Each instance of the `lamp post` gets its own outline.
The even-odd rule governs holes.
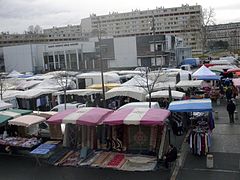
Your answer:
[[[99,48],[99,52],[100,64],[101,76],[102,86],[103,102],[103,107],[106,108],[105,92],[104,80],[103,69],[103,64],[102,53],[101,48],[102,44],[101,39],[102,41],[101,36],[102,31],[101,28],[101,23],[99,17],[98,19],[98,34]]]
[[[151,26],[152,24],[151,29],[153,32],[153,36],[154,50],[154,57],[155,69],[157,66],[157,62],[156,47],[156,39],[155,24],[155,18],[153,14],[152,17],[152,19],[151,24],[152,22]]]

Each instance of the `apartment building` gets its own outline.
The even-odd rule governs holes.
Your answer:
[[[169,8],[158,8],[151,10],[139,11],[141,10],[134,10],[131,12],[123,13],[119,13],[115,12],[107,15],[98,16],[94,14],[90,15],[91,23],[91,28],[92,30],[100,28],[104,31],[109,35],[116,37],[130,36],[139,35],[147,35],[152,34],[152,29],[154,26],[156,34],[174,35],[182,38],[185,43],[185,46],[191,46],[194,54],[198,54],[202,52],[201,42],[199,42],[201,24],[202,20],[202,9],[200,5],[191,6],[187,5],[182,5],[181,7]],[[154,25],[152,24],[154,20]]]
[[[47,29],[44,29],[43,32],[47,37],[48,41],[79,41],[84,40],[84,38],[82,34],[82,30],[81,25],[66,25],[68,26],[59,27],[55,27]],[[86,35],[85,36],[86,38]]]
[[[212,25],[207,27],[207,41],[208,43],[216,41],[220,41],[220,40],[228,42],[230,50],[235,51],[240,49],[240,22],[236,22],[238,23],[230,23],[226,24]]]
[[[0,34],[0,47],[3,47],[12,46],[24,44],[37,43],[44,43],[48,42],[48,37],[44,34],[10,34],[2,33],[4,34]]]

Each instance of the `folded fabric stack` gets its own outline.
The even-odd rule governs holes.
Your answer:
[[[13,146],[20,147],[31,148],[41,143],[41,140],[38,139],[34,137],[29,139],[29,138],[13,137],[7,137],[9,138],[2,139],[0,140],[0,144],[4,145]]]

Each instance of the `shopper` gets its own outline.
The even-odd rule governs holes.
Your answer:
[[[234,123],[234,113],[236,109],[236,105],[234,104],[232,100],[231,100],[228,102],[227,109],[229,115],[230,123]]]
[[[164,164],[167,169],[169,166],[169,162],[172,162],[176,160],[177,158],[177,148],[175,147],[171,144],[170,143],[168,150],[163,158],[164,160]]]
[[[228,101],[231,100],[233,94],[232,89],[230,86],[228,86],[226,92],[226,97]]]

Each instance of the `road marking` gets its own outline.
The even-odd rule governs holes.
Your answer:
[[[183,168],[183,170],[187,170],[202,171],[217,172],[232,173],[236,173],[240,174],[240,171],[229,170],[219,169],[214,169],[200,168],[192,168],[194,169],[187,168]]]

